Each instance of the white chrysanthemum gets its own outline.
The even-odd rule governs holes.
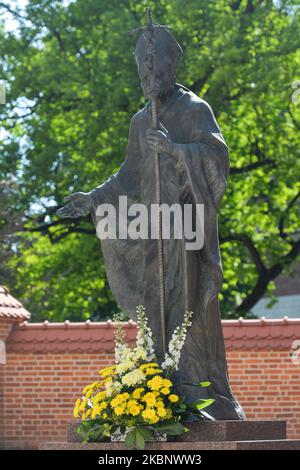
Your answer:
[[[143,372],[138,369],[136,369],[132,371],[125,374],[122,380],[123,385],[132,386],[136,385],[145,379],[145,374],[144,376]]]
[[[121,374],[125,372],[126,372],[134,367],[135,367],[135,363],[132,360],[128,359],[129,360],[125,360],[116,365],[116,369],[115,370],[117,374]]]

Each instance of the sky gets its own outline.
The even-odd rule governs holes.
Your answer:
[[[6,31],[16,31],[18,27],[18,22],[14,19],[13,15],[8,12],[3,14],[2,14],[0,18],[5,20],[5,27]],[[7,3],[12,10],[19,9],[21,14],[22,12],[26,6],[28,2],[28,0],[6,0],[8,1],[2,3]],[[68,6],[73,0],[61,0],[61,1],[64,6]]]
[[[4,20],[4,24],[6,32],[7,31],[15,31],[18,27],[18,22],[14,19],[13,15],[8,12],[7,13],[1,14],[1,20]],[[11,0],[7,1],[7,3],[12,10],[14,10],[18,7],[21,11],[22,10],[24,9],[27,3],[27,0]]]

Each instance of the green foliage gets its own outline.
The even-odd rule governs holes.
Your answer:
[[[104,434],[107,429],[102,419],[94,419],[90,420],[81,421],[77,429],[77,433],[81,436],[83,444],[90,442],[96,442],[108,440],[108,437]]]
[[[1,126],[6,131],[0,134],[0,178],[17,185],[18,190],[6,205],[22,216],[24,232],[16,238],[5,234],[5,252],[10,254],[9,261],[5,257],[0,282],[9,285],[33,313],[35,321],[46,318],[55,320],[111,317],[117,309],[107,285],[103,261],[91,222],[87,220],[65,223],[56,219],[55,210],[62,202],[65,195],[77,190],[88,191],[100,184],[116,171],[124,158],[130,117],[144,104],[133,55],[135,36],[128,35],[127,31],[145,24],[145,7],[150,4],[156,21],[171,26],[185,53],[178,71],[178,81],[191,88],[212,106],[230,149],[232,171],[220,214],[220,232],[224,274],[224,283],[221,295],[223,316],[234,317],[247,313],[266,291],[271,294],[274,278],[283,271],[287,272],[298,257],[300,248],[298,223],[299,165],[299,103],[292,101],[293,83],[299,76],[299,13],[296,2],[261,0],[223,1],[189,0],[188,5],[182,0],[139,1],[128,0],[116,1],[76,0],[68,4],[58,0],[29,0],[26,10],[15,18],[20,24],[18,32],[6,34],[0,27],[0,77],[7,82],[7,105],[0,107]]]
[[[48,237],[30,234],[26,233],[19,242],[19,248],[23,256],[16,260],[17,255],[11,258],[8,264],[17,270],[17,283],[14,287],[21,290],[23,286],[27,286],[24,296],[28,304],[34,305],[32,321],[38,321],[42,320],[61,321],[71,319],[75,321],[86,320],[90,318],[94,320],[102,320],[110,318],[110,313],[114,311],[116,307],[105,277],[104,264],[99,262],[99,256],[94,256],[99,250],[99,242],[97,238],[86,235],[79,235],[75,233],[66,238],[63,243],[52,244]]]
[[[127,448],[129,448],[144,449],[146,440],[150,440],[152,437],[153,433],[152,433],[144,428],[140,427],[137,427],[128,433],[125,440],[125,444]]]
[[[188,429],[181,424],[180,422],[175,422],[177,423],[169,422],[171,423],[163,424],[158,424],[153,426],[153,427],[157,432],[161,433],[165,433],[171,436],[177,436],[182,434],[189,431],[188,430]]]
[[[77,433],[81,436],[83,443],[104,441],[109,439],[109,433],[120,432],[120,431],[126,433],[125,441],[125,445],[127,448],[144,449],[145,445],[145,442],[155,440],[155,436],[157,433],[162,434],[166,434],[170,436],[178,436],[188,431],[188,429],[178,422],[173,422],[162,424],[158,424],[150,426],[136,426],[128,430],[126,428],[122,430],[117,426],[109,426],[101,419],[90,419],[81,421],[77,429]]]

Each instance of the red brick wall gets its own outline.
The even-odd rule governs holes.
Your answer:
[[[4,428],[5,424],[4,419],[4,368],[5,366],[0,364],[0,447],[1,449],[1,444],[4,440]]]
[[[5,374],[5,365],[1,363],[3,361],[0,361],[0,444],[4,441],[5,429],[5,398],[4,394]],[[13,320],[5,318],[0,318],[0,341],[6,342],[8,336],[14,324]]]
[[[5,366],[5,381],[2,385],[5,402],[5,448],[36,448],[39,441],[62,441],[66,439],[66,422],[72,418],[72,411],[75,400],[80,396],[81,390],[86,384],[95,380],[99,369],[113,361],[112,330],[109,325],[88,326],[84,324],[74,327],[61,325],[53,329],[30,325],[25,328],[17,327],[8,341],[7,365]],[[288,423],[288,438],[300,438],[300,365],[291,362],[289,346],[298,333],[299,320],[293,335],[288,334],[288,341],[282,341],[283,332],[287,331],[288,326],[271,326],[269,332],[263,324],[250,325],[245,321],[242,326],[237,322],[227,322],[224,332],[232,389],[244,408],[248,419],[286,419]],[[254,337],[254,325],[257,330]],[[250,332],[251,339],[246,339]],[[130,331],[135,329],[130,326]]]
[[[14,321],[11,319],[1,318],[0,316],[0,340],[6,340],[9,335],[12,328],[14,324]]]
[[[8,353],[5,389],[6,415],[6,448],[12,447],[28,448],[37,447],[38,441],[57,441],[66,440],[66,423],[72,419],[73,405],[86,384],[95,381],[99,369],[112,362],[113,354],[89,353],[91,354],[62,354],[48,353],[43,354],[35,353]]]
[[[293,364],[289,356],[289,350],[277,350],[235,351],[229,350],[227,354],[229,373],[231,381],[231,385],[236,397],[242,405],[248,419],[282,419],[287,421],[287,430],[289,438],[300,438],[300,364]]]

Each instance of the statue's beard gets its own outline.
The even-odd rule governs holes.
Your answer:
[[[161,83],[157,81],[151,84],[147,82],[146,84],[142,82],[141,84],[144,96],[148,99],[152,99],[155,98],[163,102],[169,96],[171,91],[173,88],[175,82],[175,78],[174,80]]]

